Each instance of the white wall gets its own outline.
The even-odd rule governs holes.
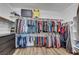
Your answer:
[[[41,10],[40,11],[41,16],[39,17],[46,18],[50,18],[52,15],[52,18],[57,19],[63,19],[65,21],[71,21],[73,18],[74,17],[76,16],[78,4],[76,3],[74,3],[69,6],[69,7],[62,11],[57,11],[59,12],[55,11],[51,10],[53,11]],[[21,12],[21,8],[13,8],[13,10],[20,14]],[[24,8],[27,9],[29,8]],[[58,8],[58,7],[57,6],[57,8]],[[30,9],[31,9],[31,8],[30,7]]]
[[[10,16],[10,12],[13,10],[9,7],[9,5],[5,3],[0,3],[0,16],[1,16],[8,19],[12,21],[15,21],[8,16]]]
[[[52,18],[54,18],[54,19],[59,19],[59,18],[64,19],[66,21],[72,20],[74,16],[76,16],[76,12],[77,12],[77,6],[78,6],[78,4],[74,4],[74,3],[64,10],[62,12],[59,11],[58,12],[52,10],[52,11],[40,10],[41,13],[41,16],[40,17],[42,17],[42,18],[50,18],[52,16]],[[9,20],[14,21],[16,20],[9,17],[10,16],[10,12],[12,11],[12,9],[15,11],[20,14],[21,13],[21,11],[20,12],[21,8],[12,8],[9,4],[0,4],[0,16],[2,16],[9,19]],[[28,9],[26,8],[26,9]],[[12,9],[11,9],[12,8]],[[31,9],[31,8],[30,8]]]
[[[50,18],[52,15],[52,18],[57,19],[61,19],[62,18],[60,13],[55,11],[52,11],[40,10],[40,17],[43,18]],[[21,8],[13,8],[14,11],[21,15]],[[29,8],[25,8],[23,9],[27,9]],[[32,10],[31,7],[30,9]]]
[[[0,16],[12,21],[14,21],[9,17],[10,15],[11,10],[12,11],[8,5],[8,4],[3,3],[5,4],[1,3],[3,4],[1,4],[0,2]],[[0,19],[0,34],[10,33],[10,29],[11,25],[9,22],[7,22],[2,19]]]
[[[41,16],[39,17],[46,18],[51,18],[52,17],[54,19],[61,19],[62,18],[60,13],[55,11],[49,11],[41,10],[40,13],[41,11]]]
[[[63,11],[61,12],[62,16],[61,16],[65,21],[69,21],[73,20],[73,17],[75,17],[77,13],[77,10],[78,4],[75,4],[75,3],[71,5]]]

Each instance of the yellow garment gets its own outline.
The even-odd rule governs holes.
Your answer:
[[[33,12],[33,17],[39,17],[40,16],[40,12],[39,9],[34,9]]]

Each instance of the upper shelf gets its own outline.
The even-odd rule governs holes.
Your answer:
[[[1,19],[8,22],[12,23],[16,23],[8,19],[1,16],[0,15],[0,19]]]

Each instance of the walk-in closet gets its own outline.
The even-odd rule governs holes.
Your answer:
[[[0,3],[0,55],[76,55],[74,54],[78,55],[79,53],[79,36],[78,36],[79,31],[78,27],[79,27],[78,21],[79,23],[79,8],[78,3]]]

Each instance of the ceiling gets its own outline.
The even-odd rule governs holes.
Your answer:
[[[38,8],[42,10],[46,10],[53,11],[51,10],[56,11],[62,11],[74,3],[10,3],[10,6],[14,8]]]

